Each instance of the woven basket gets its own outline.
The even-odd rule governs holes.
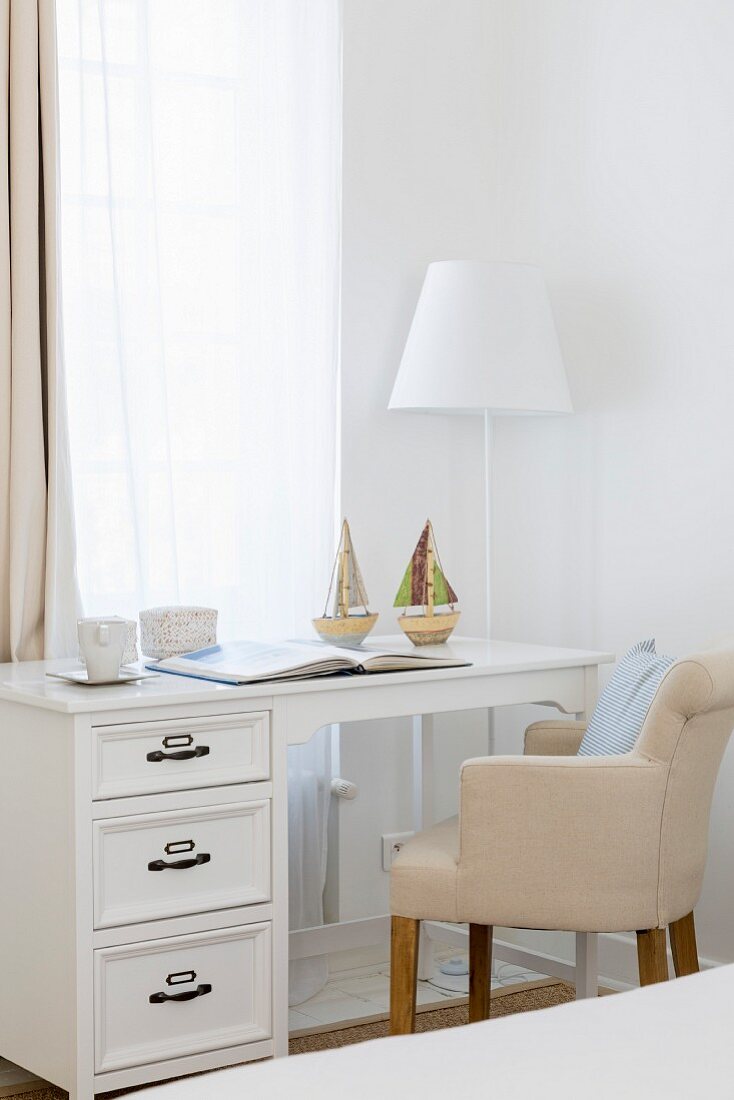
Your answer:
[[[216,640],[217,611],[211,608],[191,606],[173,606],[147,609],[140,612],[141,650],[146,657],[158,660],[194,651],[215,644]]]

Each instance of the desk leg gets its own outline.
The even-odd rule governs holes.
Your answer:
[[[598,936],[594,933],[576,933],[576,999],[582,999],[598,996]],[[585,669],[584,694],[584,710],[576,715],[578,719],[589,722],[598,698],[598,666],[590,666]]]
[[[587,666],[584,671],[584,709],[576,714],[577,720],[589,722],[597,702],[598,698],[598,666]]]
[[[427,828],[434,823],[434,722],[433,715],[413,716],[412,753],[413,775],[413,829],[417,832]]]
[[[425,922],[421,922],[419,941],[418,980],[425,981],[429,981],[433,976],[435,968],[434,955],[434,948],[433,941],[427,933],[425,925]]]
[[[288,830],[287,728],[288,724],[288,697],[278,697],[273,702],[271,717],[272,786],[271,817],[272,838],[271,881],[273,911],[271,931],[272,937],[272,1004],[274,1057],[288,1056],[289,932]]]
[[[576,933],[576,999],[594,998],[598,996],[598,935],[594,933]]]
[[[428,827],[434,823],[434,724],[433,715],[413,716],[412,749],[413,777],[413,828],[417,832]],[[418,976],[419,980],[428,980],[434,975],[433,942],[426,933],[425,926],[422,921],[420,934]]]

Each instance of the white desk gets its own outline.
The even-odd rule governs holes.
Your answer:
[[[47,679],[45,672],[74,666],[72,661],[0,666],[0,863],[5,901],[0,910],[0,1054],[69,1090],[72,1100],[89,1100],[98,1092],[287,1052],[288,936],[287,747],[307,741],[322,725],[529,703],[550,704],[569,714],[586,715],[596,700],[598,664],[612,659],[608,654],[457,638],[441,649],[473,662],[472,667],[247,687],[229,687],[164,675],[141,684],[89,689]],[[294,954],[311,954],[319,947],[319,930],[293,935]],[[416,731],[422,762],[430,765],[430,728]],[[594,981],[592,936],[581,985]],[[410,646],[404,638],[374,639],[390,648]]]

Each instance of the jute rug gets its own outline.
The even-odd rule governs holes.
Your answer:
[[[537,1010],[568,1002],[574,999],[574,988],[568,984],[551,980],[546,980],[492,992],[490,1014],[492,1018]],[[333,1030],[326,1030],[292,1039],[289,1044],[291,1055],[327,1050],[386,1036],[388,1032],[388,1020],[381,1019]],[[416,1020],[416,1031],[423,1032],[464,1025],[468,1019],[467,1004],[452,1005],[418,1012]],[[54,1087],[46,1087],[39,1090],[17,1094],[12,1100],[67,1100],[68,1093]],[[127,1095],[133,1092],[145,1093],[145,1088],[104,1094],[109,1098]]]
[[[518,985],[510,989],[493,992],[490,1001],[490,1018],[494,1018],[553,1006],[575,1000],[574,987],[561,982],[543,981],[536,983],[528,983],[528,989]],[[361,1024],[339,1030],[333,1030],[291,1039],[289,1046],[290,1054],[299,1054],[332,1049],[387,1036],[389,1027],[387,1019]],[[416,1032],[425,1032],[468,1024],[468,1005],[461,1004],[420,1012],[416,1016]]]

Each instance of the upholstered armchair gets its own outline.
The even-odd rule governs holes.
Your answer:
[[[413,1031],[420,920],[470,923],[470,1021],[488,1017],[492,926],[589,932],[636,931],[641,985],[668,979],[665,929],[669,930],[676,974],[698,970],[693,911],[699,897],[706,860],[710,809],[718,768],[734,724],[734,650],[718,650],[676,661],[661,681],[633,751],[619,756],[576,756],[584,730],[583,722],[539,722],[526,730],[525,755],[468,759],[461,768],[460,815],[414,836],[404,847],[391,868],[391,1033]]]

